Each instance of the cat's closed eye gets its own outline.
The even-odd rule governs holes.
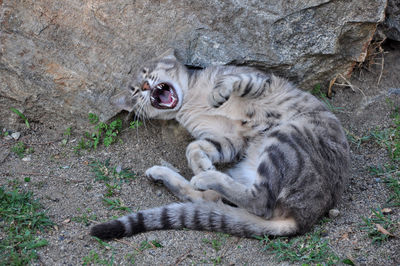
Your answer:
[[[131,91],[132,95],[133,96],[137,95],[139,91],[140,90],[136,87],[132,85],[129,85],[128,89]]]

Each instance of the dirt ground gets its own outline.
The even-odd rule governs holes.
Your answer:
[[[191,174],[184,159],[185,148],[191,139],[190,135],[175,122],[152,121],[134,130],[126,127],[120,135],[120,141],[108,147],[101,146],[96,150],[82,151],[80,156],[73,151],[83,133],[74,131],[73,125],[58,124],[51,122],[44,124],[31,122],[31,129],[27,129],[17,116],[8,111],[11,103],[1,100],[0,129],[6,128],[9,132],[21,132],[20,140],[26,143],[35,150],[22,159],[10,151],[16,140],[0,139],[0,185],[9,187],[13,184],[24,190],[32,191],[57,226],[40,236],[49,240],[49,245],[38,250],[39,258],[37,265],[81,265],[86,260],[98,264],[112,261],[116,264],[129,264],[134,260],[138,265],[201,264],[212,264],[218,260],[225,265],[267,265],[278,264],[272,253],[264,250],[259,240],[247,239],[207,232],[199,232],[184,230],[175,230],[151,232],[127,238],[122,241],[109,241],[109,247],[104,247],[88,235],[90,225],[126,213],[119,210],[112,210],[102,202],[107,190],[105,183],[96,180],[90,164],[97,161],[103,162],[110,158],[110,166],[119,166],[132,169],[138,177],[132,181],[121,184],[121,189],[109,198],[118,199],[132,210],[144,209],[177,201],[164,187],[150,182],[143,174],[147,168],[165,161],[175,166],[188,178]],[[349,258],[357,265],[400,265],[400,207],[393,207],[392,219],[397,222],[396,236],[381,244],[373,244],[366,231],[361,230],[362,217],[371,217],[371,208],[384,206],[389,194],[387,187],[368,171],[370,166],[383,164],[389,161],[386,150],[371,140],[361,144],[351,143],[352,169],[349,186],[345,193],[343,203],[339,205],[340,215],[322,224],[324,239],[328,239],[331,247],[341,259]],[[392,105],[390,101],[399,107],[400,101],[400,49],[386,47],[385,64],[379,84],[380,65],[373,66],[371,71],[364,70],[356,71],[350,81],[354,88],[334,86],[335,94],[331,102],[337,108],[335,113],[341,120],[345,129],[354,136],[367,136],[371,130],[390,125]],[[155,240],[164,247],[141,250],[141,242]],[[62,134],[72,125],[72,133],[66,145],[62,145],[62,140],[68,138]],[[212,248],[212,239],[221,244],[220,249]],[[98,254],[99,258],[96,263],[94,254]],[[81,221],[88,217],[87,223]]]

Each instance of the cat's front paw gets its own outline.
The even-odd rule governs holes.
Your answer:
[[[216,172],[212,170],[209,171],[206,171],[196,175],[190,180],[190,185],[191,183],[192,187],[198,190],[206,190],[211,189],[211,185],[216,181],[213,178],[213,172]]]
[[[209,96],[209,103],[212,107],[217,108],[221,106],[223,104],[229,99],[233,89],[233,82],[227,76],[223,76],[223,77],[218,80],[217,80],[216,84],[211,93]]]
[[[170,168],[162,166],[153,166],[145,171],[145,175],[151,180],[157,182],[163,182],[167,176],[172,174],[174,172]]]

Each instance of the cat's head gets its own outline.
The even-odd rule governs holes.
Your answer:
[[[173,50],[169,50],[160,56],[143,64],[130,83],[127,89],[116,95],[111,98],[111,103],[122,110],[126,110],[134,113],[141,117],[148,118],[169,119],[173,118],[182,105],[183,99],[188,86],[188,81],[189,75],[186,67],[177,60],[174,54]]]

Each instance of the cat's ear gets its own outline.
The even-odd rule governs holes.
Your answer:
[[[158,58],[163,59],[177,60],[176,56],[175,55],[175,50],[172,48],[170,48],[167,50],[158,57]]]
[[[135,103],[131,96],[131,92],[127,90],[123,90],[123,91],[115,95],[110,98],[110,103],[117,108],[118,108],[121,110],[125,110],[130,112],[133,111]]]

